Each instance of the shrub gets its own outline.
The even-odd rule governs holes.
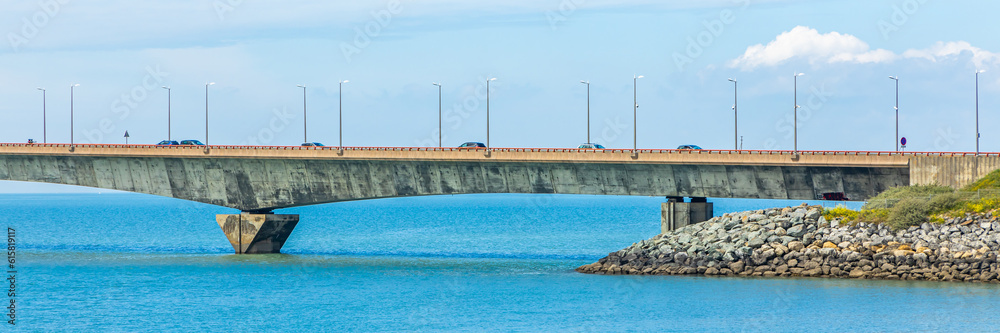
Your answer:
[[[933,213],[943,213],[961,207],[963,198],[959,193],[949,193],[937,195],[930,199],[926,204],[928,212]]]
[[[913,226],[917,226],[928,221],[928,212],[927,201],[922,199],[904,199],[894,206],[889,215],[886,224],[896,230],[905,229]]]
[[[826,220],[833,220],[839,218],[844,222],[854,221],[858,218],[859,212],[849,209],[842,205],[838,205],[836,208],[830,209],[825,210],[823,215]]]
[[[982,213],[994,211],[1000,208],[1000,198],[981,198],[981,199],[965,202],[964,207],[961,207],[961,213]]]

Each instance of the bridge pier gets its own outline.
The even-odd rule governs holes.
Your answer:
[[[665,233],[671,231],[682,228],[689,225],[703,222],[712,218],[714,214],[714,204],[707,202],[707,198],[693,197],[690,203],[685,203],[682,197],[667,197],[668,201],[661,206],[661,233]]]
[[[240,214],[223,214],[217,215],[217,222],[232,245],[236,254],[261,254],[278,253],[299,221],[299,215],[258,214],[245,212]]]

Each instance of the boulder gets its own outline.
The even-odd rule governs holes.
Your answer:
[[[803,236],[807,232],[805,227],[801,224],[797,225],[795,225],[785,231],[788,236],[799,238]]]

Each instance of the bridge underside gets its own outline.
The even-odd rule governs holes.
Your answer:
[[[776,199],[821,200],[824,193],[843,193],[851,200],[866,200],[892,187],[909,185],[909,169],[896,167],[819,167],[797,166],[693,165],[618,163],[551,163],[325,160],[195,158],[134,158],[75,156],[9,156],[0,156],[0,180],[31,181],[85,186],[159,195],[239,209],[246,212],[268,212],[275,209],[351,200],[430,195],[486,193],[536,193]]]
[[[825,193],[843,193],[851,200],[866,200],[892,187],[910,185],[909,169],[905,167],[842,167],[613,163],[369,160],[301,159],[115,157],[87,156],[2,155],[0,159],[0,180],[44,182],[111,189],[170,197],[239,209],[245,214],[219,216],[217,220],[237,253],[277,253],[298,221],[298,216],[271,214],[274,209],[343,201],[395,197],[484,193],[534,193],[692,197],[822,200]],[[670,216],[711,216],[711,207],[694,209],[682,204],[670,206]],[[699,221],[669,221],[674,226]]]

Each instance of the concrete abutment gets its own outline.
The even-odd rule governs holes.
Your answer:
[[[673,197],[668,197],[668,202],[661,204],[661,233],[665,233],[679,229],[689,225],[703,222],[712,218],[714,214],[714,204],[707,202],[706,198],[692,198],[690,203],[685,203],[683,198]]]
[[[250,213],[224,214],[217,215],[217,222],[232,245],[236,254],[263,254],[278,253],[299,221],[299,215],[260,214]]]

